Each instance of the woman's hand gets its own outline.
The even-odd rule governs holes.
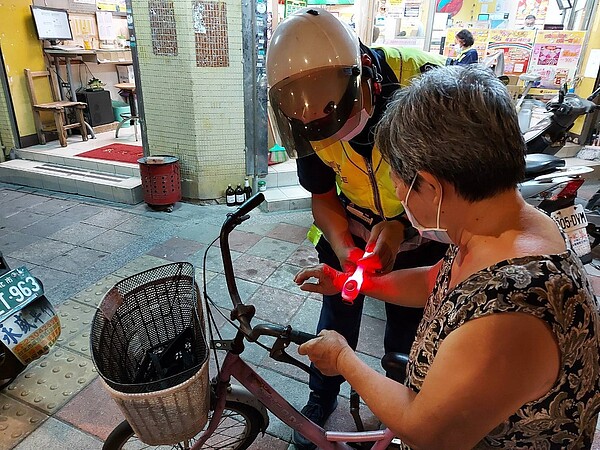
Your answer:
[[[349,276],[350,274],[337,271],[326,264],[320,264],[315,266],[304,268],[295,275],[294,280],[301,290],[309,292],[314,292],[326,295],[333,295],[341,292],[343,285]],[[314,282],[307,281],[311,278],[314,278],[318,281]]]
[[[371,254],[359,260],[361,265],[365,268],[365,271],[372,272],[387,273],[392,270],[401,245],[404,239],[404,224],[396,220],[391,220],[387,221],[383,221],[377,224],[372,228],[369,240],[366,245],[366,250],[372,253]]]
[[[319,334],[317,338],[311,340],[301,345],[298,349],[299,354],[304,355],[308,355],[309,358],[322,373],[327,376],[333,376],[341,374],[338,364],[342,356],[348,352],[354,352],[351,348],[344,337],[335,331],[327,330],[322,330]]]

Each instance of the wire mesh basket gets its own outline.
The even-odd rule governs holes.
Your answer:
[[[151,269],[121,280],[107,292],[93,318],[91,334],[91,352],[93,361],[107,389],[140,439],[148,445],[170,444],[193,437],[205,426],[208,416],[209,399],[208,374],[208,348],[204,332],[204,315],[198,299],[198,289],[194,279],[194,269],[191,263],[174,263]]]

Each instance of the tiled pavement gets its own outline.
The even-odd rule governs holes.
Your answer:
[[[200,286],[204,251],[218,235],[219,228],[229,209],[224,205],[179,203],[172,213],[152,211],[143,204],[132,206],[0,183],[0,248],[12,268],[25,265],[44,283],[46,295],[59,312],[63,334],[50,354],[35,362],[0,394],[0,449],[100,449],[103,440],[122,419],[119,411],[103,388],[90,358],[89,347],[89,329],[95,308],[106,291],[122,278],[155,266],[175,261],[189,261],[195,265]],[[311,221],[310,211],[265,214],[255,209],[251,219],[239,226],[231,237],[231,249],[242,298],[257,307],[256,323],[262,320],[291,325],[305,331],[314,331],[320,305],[320,297],[301,292],[292,281],[292,276],[300,267],[316,262],[316,252],[304,238]],[[298,408],[303,406],[307,393],[307,375],[298,369],[270,360],[263,349],[251,347],[243,356],[257,368],[258,372]],[[358,353],[373,367],[379,368],[383,338],[383,308],[381,303],[371,300],[366,303]],[[207,291],[216,304],[230,306],[218,248],[211,248],[206,261]],[[288,449],[290,429],[272,416],[268,432],[253,444],[252,449]],[[342,401],[327,425],[331,429],[353,430],[348,401]],[[362,418],[373,427],[377,423],[364,406]],[[231,335],[231,327],[219,319],[220,327],[225,335]],[[349,388],[345,385],[341,394],[348,398]],[[593,276],[593,280],[600,289],[600,277]],[[600,449],[599,431],[594,449]],[[590,196],[596,186],[588,186]]]

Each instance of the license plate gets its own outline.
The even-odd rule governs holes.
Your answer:
[[[588,223],[583,206],[578,204],[573,206],[562,209],[551,213],[551,216],[568,237],[572,247],[578,256],[584,256],[591,252],[591,248],[586,228]]]
[[[43,294],[43,290],[40,284],[29,272],[25,267],[20,267],[0,276],[0,324],[9,317]]]

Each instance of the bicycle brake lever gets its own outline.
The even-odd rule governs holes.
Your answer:
[[[289,347],[289,337],[283,336],[279,336],[276,340],[274,344],[269,353],[271,358],[277,361],[285,363],[292,365],[301,369],[310,375],[313,375],[319,378],[323,376],[317,371],[311,367],[291,356],[285,352],[285,348]]]

